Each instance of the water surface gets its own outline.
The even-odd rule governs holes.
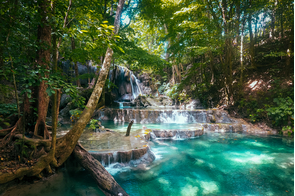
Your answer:
[[[235,195],[244,196],[248,195],[255,196],[263,195],[275,196],[294,195],[294,144],[291,140],[278,136],[270,136],[266,137],[246,135],[233,133],[206,133],[198,138],[189,140],[158,140],[149,143],[156,156],[156,160],[150,166],[143,166],[136,168],[127,167],[123,168],[105,167],[113,175],[115,179],[126,191],[130,196],[183,196],[220,195]],[[69,196],[77,195],[81,196],[98,195],[104,195],[97,187],[95,182],[89,174],[78,167],[70,170],[66,167],[57,174],[45,180],[32,185],[20,186],[3,194],[7,196],[13,195],[26,196],[42,195]]]
[[[157,157],[153,164],[145,169],[127,168],[120,170],[109,167],[107,168],[121,186],[132,196],[160,196],[167,195],[171,196],[221,195],[271,195],[275,196],[282,195],[294,195],[294,143],[288,144],[286,139],[279,137],[262,137],[227,133],[229,134],[219,134],[213,133],[201,136],[197,139],[189,140],[175,141],[159,140],[151,145]]]

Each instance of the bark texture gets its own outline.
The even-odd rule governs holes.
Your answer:
[[[74,153],[75,157],[79,162],[87,171],[91,173],[93,177],[96,181],[99,188],[103,191],[106,196],[117,196],[119,195],[126,196],[128,195],[124,190],[114,179],[108,172],[100,163],[98,160],[97,160],[90,154],[79,144],[77,144],[74,150]]]
[[[39,46],[37,64],[46,69],[49,69],[50,56],[51,36],[51,27],[49,23],[50,15],[50,1],[46,0],[39,2],[39,11],[41,18],[41,23],[43,24],[38,26],[38,37],[40,41],[40,45]],[[47,111],[49,102],[49,98],[46,92],[47,86],[46,81],[42,80],[39,86],[38,91],[37,99],[38,101],[38,116],[34,130],[34,135],[37,136],[43,136],[44,138],[45,139],[50,137],[45,123],[46,119]],[[45,74],[45,77],[48,78],[48,74]]]
[[[134,121],[132,120],[131,120],[127,128],[126,136],[129,136],[130,134],[131,126],[132,126]]]

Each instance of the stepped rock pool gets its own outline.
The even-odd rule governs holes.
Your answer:
[[[117,168],[116,164],[112,164],[106,168],[129,195],[134,196],[187,196],[210,195],[266,195],[273,196],[294,195],[294,145],[293,140],[278,136],[260,136],[232,133],[210,133],[208,132],[198,138],[186,140],[156,140],[150,143],[151,150],[155,153],[156,159],[151,165],[136,167],[138,168],[130,167]],[[87,172],[77,168],[73,170],[66,167],[56,175],[51,177],[45,181],[42,181],[25,188],[18,187],[17,195],[23,196],[44,195],[42,196],[57,195],[69,196],[76,195],[103,195]],[[16,195],[16,190],[10,190],[3,195]]]

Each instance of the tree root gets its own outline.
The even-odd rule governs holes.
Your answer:
[[[24,139],[24,142],[29,145],[32,146],[36,147],[39,146],[43,146],[45,147],[47,151],[49,151],[51,146],[51,140],[47,139],[37,139],[29,138],[25,136],[22,135],[24,134],[17,134],[13,137],[20,139]]]
[[[34,166],[30,167],[24,167],[20,168],[13,172],[5,173],[0,173],[0,184],[2,184],[13,180],[19,178],[17,179],[21,179],[25,176],[41,176],[40,174],[44,169],[48,167],[49,163],[51,162],[53,158],[52,153],[48,153],[47,155],[43,155],[43,156],[39,158],[39,160]]]
[[[15,125],[9,128],[0,130],[0,137],[3,136],[1,137],[5,136],[11,132],[11,130],[15,128],[16,127],[16,123]]]
[[[46,125],[46,126],[48,130],[52,130],[52,126]]]
[[[5,147],[9,142],[11,142],[12,139],[15,134],[15,132],[16,132],[20,122],[21,122],[21,117],[14,126],[13,126],[11,131],[9,132],[11,133],[6,134],[6,136],[2,139],[2,143],[1,147]]]
[[[43,134],[44,139],[49,139],[51,138],[49,132],[47,128],[47,126],[45,122],[46,121],[41,120],[37,120],[34,130],[34,135],[35,137],[40,138],[39,128],[41,125],[44,131]]]

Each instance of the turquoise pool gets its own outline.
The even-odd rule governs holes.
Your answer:
[[[151,144],[152,150],[156,155],[156,159],[151,166],[141,169],[130,168],[120,169],[107,168],[109,171],[123,188],[132,196],[164,196],[162,195],[173,196],[220,195],[271,195],[275,196],[288,195],[294,195],[294,144],[281,137],[262,137],[237,134],[219,134],[214,133],[201,136],[198,139],[177,141],[173,140],[169,141],[163,140],[159,140]]]
[[[122,168],[107,167],[107,169],[114,177],[119,184],[132,196],[178,196],[225,195],[254,196],[263,195],[275,196],[294,195],[294,144],[291,140],[278,136],[270,136],[266,137],[246,135],[233,133],[222,134],[218,133],[206,133],[198,138],[190,140],[158,140],[150,143],[151,149],[156,154],[156,159],[151,165],[147,166],[142,165],[137,168],[126,167]],[[70,196],[75,195],[104,195],[97,187],[95,182],[88,173],[80,168],[70,168],[66,166],[55,175],[44,181],[41,181],[31,185],[18,185],[16,189],[10,190],[3,194],[6,196],[13,195],[26,196],[41,195],[45,196],[56,195]]]

